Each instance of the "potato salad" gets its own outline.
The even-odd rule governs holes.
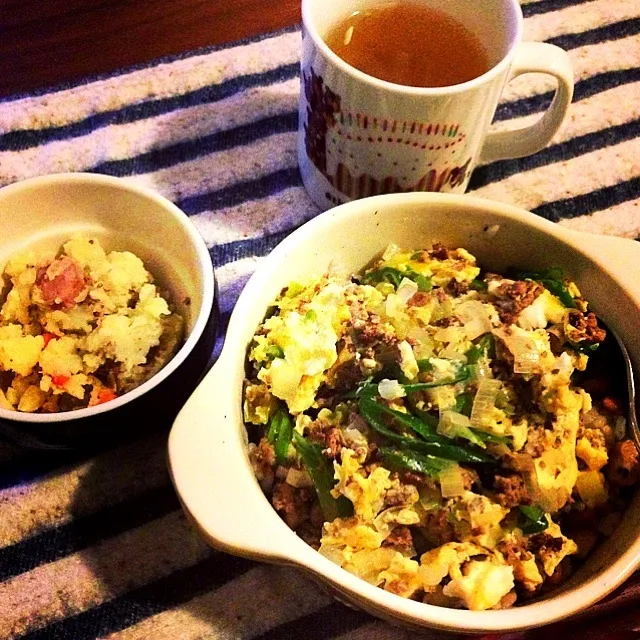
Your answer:
[[[182,343],[183,322],[153,282],[153,278],[139,257],[128,251],[105,251],[96,238],[78,236],[69,239],[55,255],[28,250],[12,257],[5,266],[0,278],[0,408],[23,412],[52,413],[90,407],[108,402],[138,386],[157,372],[169,361]]]
[[[364,271],[349,278],[327,272],[308,282],[291,282],[273,303],[248,348],[243,413],[250,441],[249,455],[258,480],[277,512],[296,533],[330,560],[368,582],[397,595],[441,606],[478,610],[506,608],[541,596],[563,583],[595,546],[615,529],[639,473],[636,447],[627,439],[622,404],[600,371],[591,376],[586,365],[607,335],[576,286],[557,267],[535,272],[514,269],[502,275],[484,271],[468,251],[436,244],[429,249],[407,250],[392,245]]]

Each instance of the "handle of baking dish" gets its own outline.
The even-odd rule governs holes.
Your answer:
[[[582,241],[582,247],[587,249],[598,261],[609,269],[615,272],[633,293],[640,299],[640,242],[632,239],[607,235],[586,234],[578,232],[582,236],[587,238],[586,242]]]
[[[246,433],[242,419],[241,393],[244,368],[241,362],[232,361],[236,354],[227,355],[223,351],[219,359],[202,381],[176,418],[171,431],[168,445],[169,463],[172,479],[185,512],[204,538],[214,547],[233,554],[266,561],[299,564],[301,555],[308,553],[309,548],[279,517],[261,490],[248,458]]]

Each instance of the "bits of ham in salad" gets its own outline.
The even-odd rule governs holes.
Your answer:
[[[581,386],[590,356],[606,337],[576,285],[557,268],[537,272],[517,271],[502,275],[482,271],[469,251],[435,244],[431,249],[407,251],[392,245],[368,268],[349,279],[328,273],[310,282],[290,284],[273,303],[249,346],[243,408],[252,465],[263,490],[285,522],[320,553],[361,578],[397,595],[437,605],[475,610],[512,607],[555,589],[616,525],[640,473],[635,446],[625,437],[625,420],[615,396],[592,396]]]
[[[51,413],[89,407],[111,401],[144,382],[169,361],[182,341],[183,325],[182,319],[159,292],[143,263],[134,253],[117,251],[105,252],[96,238],[74,237],[64,244],[56,256],[28,251],[8,260],[0,281],[0,408],[25,412]]]

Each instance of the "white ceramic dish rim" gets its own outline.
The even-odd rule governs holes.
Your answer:
[[[47,414],[21,413],[0,408],[0,419],[17,422],[36,423],[49,423],[76,420],[92,417],[118,408],[136,399],[158,385],[176,370],[191,353],[205,329],[214,302],[215,278],[211,258],[203,238],[183,211],[165,197],[149,188],[131,183],[119,178],[101,174],[85,173],[60,173],[31,178],[2,187],[0,193],[9,194],[55,184],[87,184],[100,185],[137,194],[154,203],[163,209],[176,220],[186,233],[196,252],[202,279],[202,306],[190,334],[173,358],[157,373],[141,385],[127,393],[107,403],[74,411]]]
[[[241,417],[239,397],[227,388],[233,372],[244,359],[244,345],[239,344],[246,312],[253,305],[253,294],[264,286],[275,267],[286,260],[287,252],[310,235],[323,233],[335,217],[359,211],[365,201],[355,201],[325,212],[293,233],[274,249],[245,287],[231,317],[225,345],[219,359],[187,403],[175,422],[169,438],[169,460],[173,481],[186,512],[210,544],[227,552],[267,561],[295,565],[327,583],[351,602],[381,617],[414,626],[425,626],[471,633],[521,630],[551,623],[584,609],[609,593],[631,575],[640,562],[640,535],[616,561],[598,574],[597,583],[593,577],[575,588],[541,601],[507,610],[478,612],[443,608],[401,598],[371,585],[340,568],[306,545],[280,518],[263,495],[248,463],[245,437],[238,425]],[[405,203],[459,203],[526,224],[558,239],[585,256],[614,278],[624,280],[610,265],[622,255],[637,263],[640,249],[633,241],[605,236],[597,236],[571,231],[515,207],[466,195],[412,193],[371,198],[380,209],[402,197]],[[215,402],[221,419],[220,433],[214,435],[211,406]],[[640,286],[638,282],[630,294],[636,308],[640,310]],[[228,486],[242,493],[242,507],[238,508],[237,495]],[[218,467],[224,468],[224,476],[215,473]],[[597,239],[597,249],[587,247]]]

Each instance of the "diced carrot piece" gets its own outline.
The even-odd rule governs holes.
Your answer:
[[[98,395],[98,399],[96,404],[102,404],[109,401],[113,400],[118,397],[116,393],[112,390],[108,388],[104,388],[99,391]]]
[[[617,397],[611,396],[606,396],[602,401],[603,407],[607,410],[613,413],[620,415],[623,413],[621,400]]]
[[[58,339],[56,338],[59,337],[52,333],[47,332],[43,333],[44,344],[45,348],[49,343],[49,342],[54,339]]]
[[[64,387],[69,380],[70,380],[70,376],[64,375],[56,375],[52,376],[52,382],[55,386],[60,387]]]

